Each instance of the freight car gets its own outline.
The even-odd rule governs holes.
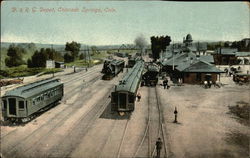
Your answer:
[[[122,71],[123,71],[123,69],[125,66],[125,61],[121,60],[111,59],[113,60],[108,59],[104,61],[104,63],[103,68],[101,72],[104,74],[102,78],[103,79],[105,80],[109,80],[114,77]]]
[[[159,71],[160,69],[158,65],[152,62],[148,63],[146,65],[146,71],[142,76],[142,86],[156,86],[157,82],[158,84],[158,79]]]
[[[129,70],[129,71],[120,82],[117,86],[116,84],[114,91],[111,94],[111,110],[120,112],[133,111],[135,106],[135,102],[138,88],[139,88],[141,80],[143,69],[144,71],[144,62],[142,61],[138,61],[133,68]]]
[[[25,122],[31,119],[36,113],[44,110],[53,105],[62,99],[63,95],[63,83],[61,83],[59,79],[48,79],[40,81],[39,81],[23,86],[17,88],[13,90],[6,92],[6,93],[2,98],[2,114],[5,121],[9,120],[13,122]]]

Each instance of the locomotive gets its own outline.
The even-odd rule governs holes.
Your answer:
[[[142,76],[142,86],[156,86],[158,82],[158,78],[160,69],[158,65],[152,62],[148,62],[150,63],[146,63],[146,71]]]
[[[23,86],[19,87],[13,90],[6,92],[6,93],[2,98],[2,114],[5,121],[9,120],[13,122],[25,122],[25,120],[29,120],[36,113],[42,111],[46,108],[47,108],[51,105],[53,105],[62,99],[64,91],[63,90],[63,83],[61,83],[59,79],[46,79],[44,80],[39,81]]]
[[[125,62],[124,60],[108,59],[104,61],[103,69],[102,69],[101,73],[103,73],[104,74],[102,78],[102,79],[106,80],[110,80],[111,79],[121,72],[125,66]]]
[[[136,53],[135,55],[129,58],[128,61],[128,68],[132,68],[136,63],[138,61],[142,59],[140,55],[139,57]]]
[[[144,61],[140,60],[142,61],[137,61],[137,62],[132,69],[129,70],[129,71],[119,83],[120,84],[116,85],[114,90],[111,94],[111,110],[120,112],[133,111],[135,106],[135,102],[138,89],[140,85],[142,75],[144,68]]]

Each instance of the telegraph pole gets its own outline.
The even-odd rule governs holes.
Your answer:
[[[173,42],[173,49],[172,53],[173,63],[173,67],[172,68],[174,72],[174,40]]]

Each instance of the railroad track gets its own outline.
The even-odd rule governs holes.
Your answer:
[[[94,78],[92,79],[90,79],[90,81],[83,83],[85,84],[81,84],[81,86],[76,87],[72,87],[68,90],[65,90],[65,94],[62,100],[62,102],[64,102],[70,98],[72,96],[72,92],[74,94],[78,92],[84,88],[86,88],[92,85],[101,78],[102,75],[97,75],[99,76],[94,76]],[[14,131],[15,133],[17,129],[16,129],[12,131],[1,137],[1,138],[5,138],[5,137],[14,133]],[[37,117],[40,115],[38,114],[36,117]],[[67,82],[66,84],[68,84]],[[69,95],[70,93],[71,95]]]
[[[127,119],[125,126],[125,128],[123,132],[122,139],[119,146],[117,154],[117,156],[115,157],[120,158],[121,152],[121,151],[123,144],[126,134],[129,122],[129,119]]]
[[[65,137],[50,150],[50,153],[45,157],[70,157],[71,154],[77,146],[81,143],[81,139],[79,138],[83,138],[87,133],[96,120],[98,119],[105,109],[110,102],[110,98],[107,96],[109,96],[111,92],[113,87],[109,89],[105,96],[100,99],[95,106],[94,106],[86,112],[86,114],[82,116],[81,117],[78,121],[75,122],[73,126]],[[63,153],[56,153],[53,151],[63,151]],[[70,140],[67,138],[71,138]]]
[[[56,76],[54,77],[58,77],[62,79],[62,80],[66,80],[66,83],[68,79],[69,82],[72,78],[69,78],[69,81],[68,78],[69,77],[70,77],[72,74],[74,78],[78,77],[84,74],[87,74],[93,72],[93,71],[96,72],[100,72],[98,71],[94,71],[96,70],[100,69],[99,66],[94,66],[96,67],[93,67],[89,69],[88,70],[87,72],[82,70],[79,72],[74,73],[72,72],[73,73],[64,74]]]
[[[155,141],[156,143],[157,138],[161,138],[161,139],[163,143],[163,153],[164,153],[163,157],[166,158],[168,157],[167,146],[165,134],[164,121],[162,113],[162,110],[159,95],[158,95],[156,87],[152,88],[153,87],[149,87],[148,90],[149,95],[148,100],[148,118],[147,123],[143,136],[135,153],[134,152],[133,158],[137,157],[140,150],[142,150],[142,146],[147,146],[148,150],[147,153],[147,157],[151,158],[155,156],[156,148]],[[155,103],[156,105],[158,115],[157,124],[157,132],[153,130],[156,129],[153,127],[155,122],[153,116],[153,112],[154,111],[153,107]],[[152,89],[154,89],[154,93],[152,93]]]
[[[72,106],[68,106],[61,111],[57,113],[54,117],[52,117],[48,123],[45,123],[28,135],[22,139],[20,140],[15,144],[9,147],[7,147],[7,155],[15,155],[15,153],[19,153],[19,147],[23,144],[19,142],[22,142],[29,141],[29,139],[34,139],[32,138],[38,135],[39,137],[39,133],[43,133],[42,130],[44,130],[44,133],[48,133],[50,132],[57,127],[58,127],[63,124],[64,121],[68,119],[69,116],[73,114],[82,106],[82,102],[88,98],[92,97],[95,93],[95,91],[91,93],[85,93],[88,94],[81,98],[81,101],[76,104],[77,105]],[[45,127],[50,127],[48,126],[52,127],[53,128],[49,129]],[[32,143],[31,146],[29,147],[32,147]],[[26,150],[25,148],[24,151]]]
[[[94,71],[87,71],[89,72],[82,73],[76,76],[72,76],[73,78],[74,79],[70,78],[69,80],[64,81],[64,79],[61,80],[66,84],[69,85],[71,85],[66,83],[72,83],[77,80],[82,79],[85,77],[91,76],[92,75],[99,72]]]
[[[154,87],[156,97],[159,117],[159,122],[158,137],[160,137],[163,143],[164,154],[164,158],[167,158],[169,154],[168,155],[167,146],[167,142],[166,142],[167,140],[165,135],[166,131],[165,133],[164,121],[164,117],[162,113],[163,112],[162,107],[158,93],[156,86],[155,89]],[[152,156],[154,155],[156,150],[156,145],[153,151]]]

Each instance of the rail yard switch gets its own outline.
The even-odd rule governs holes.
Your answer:
[[[177,114],[178,112],[176,107],[175,106],[175,111],[174,112],[175,118],[174,123],[177,123]]]
[[[156,158],[160,158],[160,152],[162,148],[162,142],[160,136],[156,142],[156,146],[157,154]]]

